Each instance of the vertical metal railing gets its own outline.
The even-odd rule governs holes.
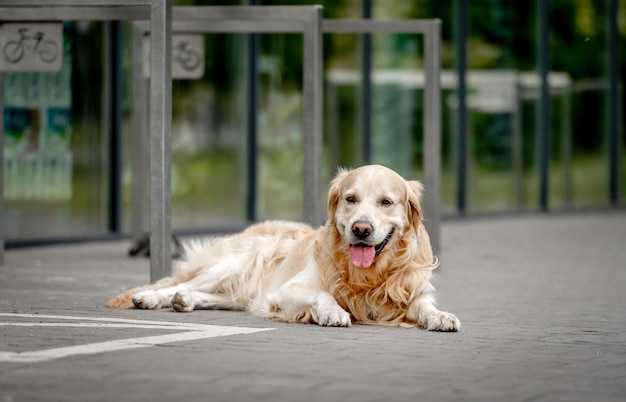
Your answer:
[[[609,163],[608,162],[609,176],[609,200],[612,205],[616,205],[620,202],[621,192],[621,157],[622,149],[619,120],[620,100],[619,96],[620,88],[618,74],[619,69],[618,52],[618,42],[619,38],[618,25],[618,0],[608,0],[608,8],[607,12],[608,26],[608,49],[607,78],[608,82],[607,105],[607,119]]]
[[[150,274],[151,280],[169,275],[171,271],[171,126],[172,107],[171,56],[172,9],[170,0],[153,3],[151,10],[151,42],[150,117],[150,222],[151,237],[150,246]],[[154,60],[163,60],[156,64]]]
[[[258,134],[258,110],[259,88],[258,70],[259,66],[260,44],[259,34],[251,32],[248,36],[247,79],[247,100],[246,117],[247,125],[246,130],[247,134],[246,139],[246,170],[247,174],[246,197],[246,220],[250,222],[255,222],[257,218],[258,166],[257,150],[258,144],[257,140]],[[259,5],[259,0],[249,0],[249,5],[254,6]]]
[[[372,109],[373,96],[372,71],[372,37],[371,33],[363,33],[361,40],[361,59],[362,63],[361,72],[361,98],[360,113],[362,144],[363,151],[362,152],[363,164],[370,164],[372,161],[372,120],[373,116]],[[372,15],[372,0],[363,0],[362,7],[362,17],[367,20],[371,19]]]
[[[424,181],[427,191],[424,201],[424,209],[426,218],[425,225],[429,233],[433,249],[441,256],[441,97],[440,80],[441,24],[439,20],[434,20],[425,34],[425,47],[424,66],[427,79],[424,88],[424,150],[423,154],[424,176]]]
[[[121,179],[122,171],[122,132],[122,108],[120,100],[122,97],[122,62],[121,57],[122,39],[121,24],[118,20],[110,23],[109,33],[110,41],[107,51],[111,61],[109,64],[110,88],[110,94],[108,104],[109,113],[107,115],[111,117],[108,129],[109,133],[109,164],[108,197],[109,209],[108,224],[108,228],[111,233],[121,233],[122,187]]]
[[[538,105],[536,131],[538,138],[539,178],[539,202],[541,210],[546,211],[549,209],[549,182],[550,134],[551,136],[550,123],[551,109],[549,80],[550,62],[549,30],[550,0],[537,0],[538,14],[538,41],[537,54],[540,82],[540,99]]]
[[[467,0],[458,0],[456,4],[455,15],[455,39],[454,43],[455,53],[455,69],[457,77],[456,109],[455,130],[455,137],[457,145],[456,164],[457,183],[456,202],[457,211],[461,214],[465,214],[466,206],[467,184],[467,158],[468,146],[467,142],[468,126],[467,87],[466,74],[467,76],[467,41],[469,20],[467,6]]]

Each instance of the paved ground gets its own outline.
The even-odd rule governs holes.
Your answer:
[[[460,333],[432,333],[420,330],[363,326],[347,328],[322,328],[312,325],[275,323],[242,312],[204,311],[182,314],[169,311],[108,310],[102,306],[107,298],[126,287],[148,281],[148,261],[125,258],[128,243],[99,243],[8,251],[6,267],[0,268],[0,402],[43,400],[48,401],[172,401],[448,401],[625,401],[626,391],[626,211],[574,215],[538,215],[507,218],[443,222],[443,266],[434,282],[439,290],[440,307],[458,314],[463,326]]]

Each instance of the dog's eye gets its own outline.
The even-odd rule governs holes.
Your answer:
[[[345,200],[346,200],[347,203],[352,204],[356,202],[356,198],[352,195],[348,195],[350,196],[347,196]]]
[[[381,200],[381,205],[384,206],[389,206],[393,204],[394,203],[390,200],[385,198]]]

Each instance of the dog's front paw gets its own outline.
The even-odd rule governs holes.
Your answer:
[[[438,311],[433,313],[426,315],[425,319],[423,323],[425,329],[432,331],[450,331],[452,332],[459,331],[461,326],[460,320],[453,314],[448,312]]]
[[[147,290],[136,293],[132,298],[133,303],[136,308],[141,309],[160,309],[162,306],[161,298],[159,296],[156,291],[151,290]]]
[[[320,326],[347,327],[351,326],[350,314],[338,306],[334,307],[319,308],[317,312],[318,314],[317,321]]]
[[[192,294],[186,289],[180,288],[176,293],[172,299],[171,303],[174,310],[178,312],[190,312],[194,310],[195,304]]]

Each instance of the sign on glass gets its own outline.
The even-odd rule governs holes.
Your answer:
[[[204,37],[201,35],[175,34],[172,37],[172,79],[198,79],[204,77],[205,63]],[[144,57],[144,77],[149,77],[150,57],[150,45],[149,36],[145,36],[143,45]]]
[[[0,26],[0,71],[19,71],[23,72],[42,71],[55,72],[61,70],[63,57],[63,30],[62,23],[6,23]]]

